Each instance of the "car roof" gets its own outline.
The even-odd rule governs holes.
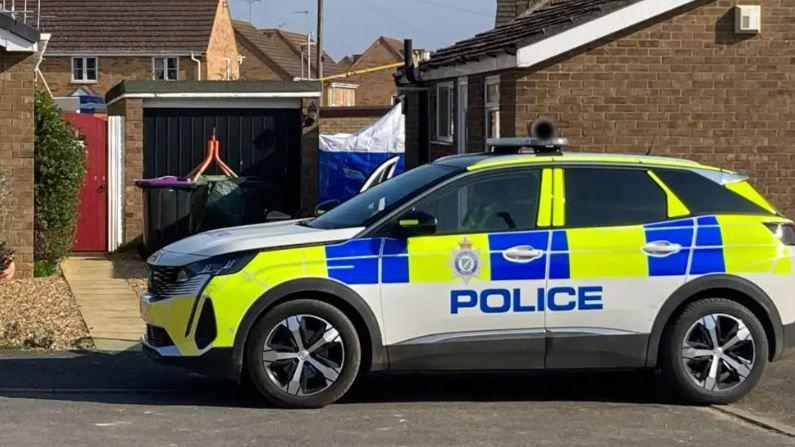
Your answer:
[[[488,153],[479,153],[444,157],[439,159],[435,163],[451,166],[472,171],[476,170],[492,168],[528,165],[549,164],[622,165],[637,165],[653,167],[665,167],[724,172],[731,172],[718,168],[705,165],[689,160],[668,157],[621,154],[589,153],[518,154],[512,154],[504,155]]]

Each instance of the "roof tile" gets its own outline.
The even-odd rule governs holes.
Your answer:
[[[203,54],[208,48],[219,0],[41,0],[41,30],[53,34],[47,49],[51,52],[90,52],[100,54],[104,52],[123,52],[153,54],[194,51]]]

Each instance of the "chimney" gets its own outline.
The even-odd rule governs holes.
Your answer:
[[[495,27],[498,27],[507,24],[528,11],[538,9],[552,3],[552,0],[497,0],[497,10]]]

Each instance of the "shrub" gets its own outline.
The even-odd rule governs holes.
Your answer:
[[[0,206],[0,272],[4,271],[14,260],[14,253],[13,251],[4,238],[2,232],[6,228],[6,224],[8,221],[8,207]],[[0,170],[0,204],[5,204],[10,202],[10,188],[8,185],[7,178],[4,172]]]
[[[36,89],[35,99],[35,233],[34,254],[35,260],[51,265],[55,264],[70,252],[73,245],[75,226],[78,215],[77,210],[79,190],[85,174],[85,158],[82,143],[58,110],[48,92],[41,88]]]

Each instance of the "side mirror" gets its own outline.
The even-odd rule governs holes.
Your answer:
[[[326,201],[317,205],[314,211],[314,216],[319,217],[335,208],[340,205],[341,201],[335,199],[333,200]]]
[[[437,221],[435,217],[427,213],[419,211],[409,211],[398,219],[395,226],[399,235],[406,238],[411,237],[431,236],[435,234],[437,230]]]

